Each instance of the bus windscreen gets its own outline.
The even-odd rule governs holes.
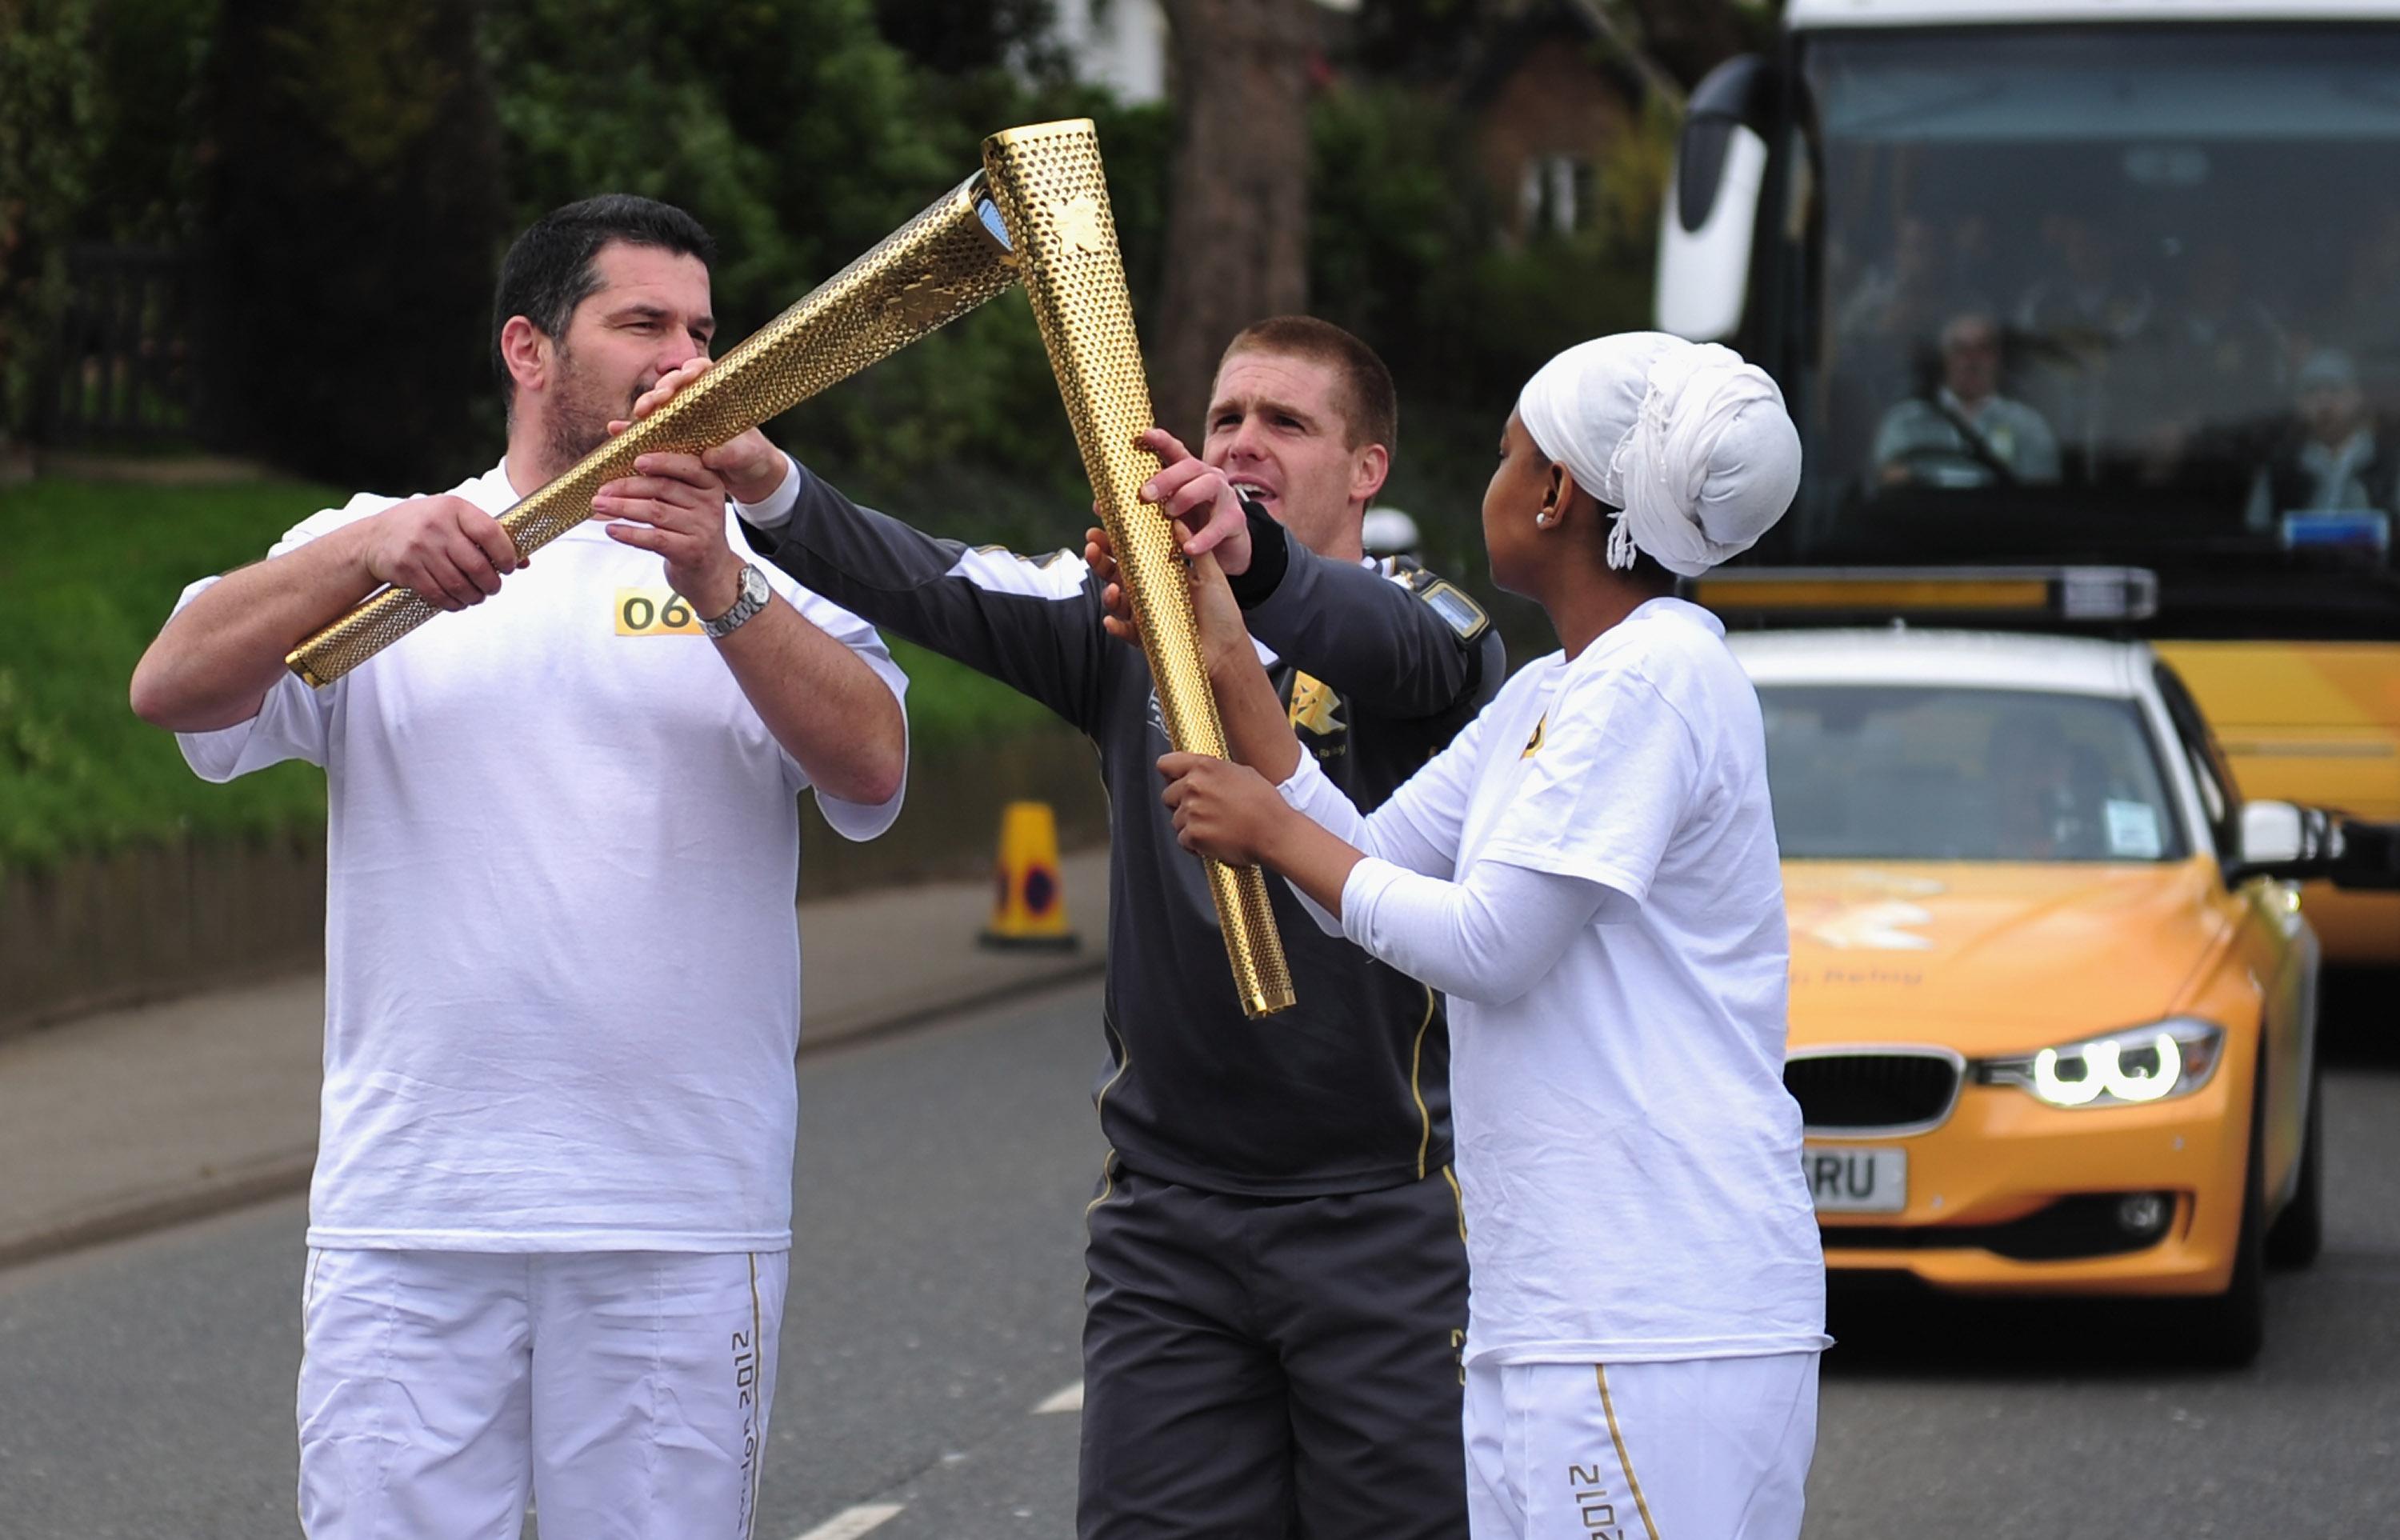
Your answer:
[[[2112,561],[2199,574],[2339,580],[2370,629],[2388,631],[2400,612],[2391,552],[2400,523],[2400,30],[2172,28],[1993,29],[1975,36],[1830,32],[1805,39],[1793,171],[1772,340],[1808,443],[1807,484],[1769,558],[1788,562]]]

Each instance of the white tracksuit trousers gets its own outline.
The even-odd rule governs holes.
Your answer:
[[[778,1330],[788,1276],[789,1254],[598,1253],[535,1254],[321,1250],[309,1254],[298,1401],[300,1521],[309,1540],[517,1540],[530,1494],[541,1533],[579,1540],[745,1540],[751,1533],[773,1390]]]
[[[1815,1440],[1819,1354],[1612,1364],[1474,1364],[1467,1369],[1465,1418],[1471,1540],[1795,1540],[1801,1532],[1804,1487]]]

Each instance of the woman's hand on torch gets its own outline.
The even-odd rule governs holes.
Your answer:
[[[1256,654],[1239,607],[1224,574],[1211,554],[1190,562],[1189,579],[1204,665],[1212,679],[1243,664],[1256,668]],[[1111,538],[1103,529],[1095,527],[1086,530],[1085,562],[1102,584],[1103,626],[1113,638],[1137,646],[1140,645],[1139,626],[1120,577]]]
[[[1359,852],[1284,802],[1280,792],[1258,770],[1246,765],[1187,753],[1169,753],[1157,762],[1168,784],[1163,794],[1182,848],[1230,865],[1264,865],[1280,873],[1327,913],[1339,917],[1348,876],[1363,857]]]
[[[1252,865],[1267,860],[1284,823],[1302,817],[1287,806],[1274,786],[1248,766],[1202,755],[1174,752],[1161,757],[1157,767],[1167,781],[1162,798],[1170,811],[1182,848],[1233,865]]]

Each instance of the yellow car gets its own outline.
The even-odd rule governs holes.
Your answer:
[[[1805,1160],[1834,1276],[1885,1274],[1958,1292],[2186,1296],[2207,1357],[2244,1361],[2261,1341],[2265,1267],[2311,1261],[2321,1242],[2323,1164],[2315,1043],[2318,945],[2301,907],[2297,879],[2355,876],[2326,818],[2284,803],[2243,803],[2189,693],[2146,645],[2027,635],[1889,631],[1765,633],[1732,639],[1762,698],[1791,932],[1791,1029],[1786,1077],[1807,1124]]]

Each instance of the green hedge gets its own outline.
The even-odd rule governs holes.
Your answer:
[[[287,765],[221,786],[201,783],[184,765],[170,737],[132,716],[126,693],[133,667],[188,580],[257,558],[278,535],[309,512],[342,500],[325,489],[289,482],[196,486],[146,486],[47,479],[0,491],[0,867],[42,865],[66,854],[178,838],[263,835],[321,824],[325,804],[322,775],[308,766]],[[948,661],[897,643],[893,649],[912,679],[909,703],[915,744],[921,755],[1055,723],[1043,708]]]

